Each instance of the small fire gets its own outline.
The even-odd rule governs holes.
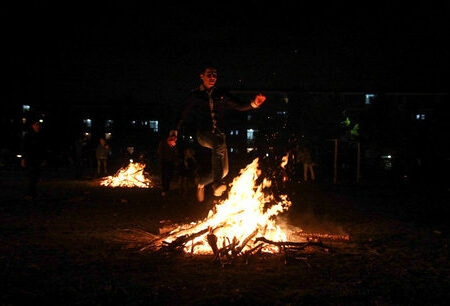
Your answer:
[[[289,152],[284,156],[283,155],[282,160],[281,167],[284,169],[285,168],[289,160]]]
[[[283,182],[287,182],[288,181],[288,177],[285,170],[286,170],[286,165],[288,164],[289,160],[289,154],[290,156],[289,152],[284,156],[283,155],[282,160],[281,167],[284,169],[283,174]]]
[[[199,235],[185,246],[184,251],[196,254],[209,254],[214,253],[207,239],[212,233],[216,238],[218,249],[233,245],[240,252],[254,248],[257,244],[256,238],[261,237],[274,241],[287,241],[287,236],[276,222],[275,218],[278,214],[287,210],[292,204],[285,195],[281,195],[278,200],[265,189],[271,186],[271,181],[265,178],[257,185],[257,181],[262,172],[258,168],[258,158],[240,172],[240,176],[236,177],[232,183],[228,199],[219,202],[209,213],[203,221],[179,226],[173,230],[159,242],[169,244],[182,236]],[[262,249],[263,252],[276,252],[279,248],[266,244]]]
[[[114,176],[109,176],[104,179],[101,183],[101,185],[111,187],[131,187],[148,188],[152,187],[152,183],[150,179],[146,178],[143,173],[146,165],[141,163],[134,163],[131,161],[125,168],[121,168]]]

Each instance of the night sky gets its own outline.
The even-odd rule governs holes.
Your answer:
[[[407,6],[378,2],[369,5],[362,3],[357,7],[341,2],[328,7],[323,3],[311,5],[295,1],[278,1],[276,5],[264,5],[259,1],[247,1],[245,5],[230,0],[213,6],[205,2],[182,4],[170,0],[159,6],[123,4],[116,1],[104,6],[85,5],[74,1],[70,4],[42,1],[34,5],[21,4],[2,10],[2,24],[7,77],[6,90],[2,94],[4,99],[19,104],[28,103],[69,105],[74,104],[102,104],[117,100],[132,100],[138,103],[176,103],[198,84],[199,69],[206,62],[213,62],[220,68],[219,86],[248,89],[275,89],[359,91],[445,91],[449,49],[445,46],[449,39],[447,27],[449,7],[422,3],[415,7],[411,1]]]

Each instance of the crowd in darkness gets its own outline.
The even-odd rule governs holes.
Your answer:
[[[167,136],[161,133],[160,141],[149,144],[147,148],[128,146],[121,146],[100,137],[91,137],[83,135],[71,143],[66,149],[58,150],[55,146],[56,142],[49,132],[49,127],[30,117],[27,123],[28,129],[23,139],[21,165],[27,180],[29,196],[36,195],[36,185],[42,175],[58,172],[57,175],[78,179],[90,179],[113,174],[119,169],[127,165],[130,161],[141,162],[147,165],[146,173],[159,176],[161,180],[161,191],[164,196],[177,184],[184,192],[195,187],[196,177],[205,169],[205,163],[209,163],[204,150],[197,145],[179,140],[174,147],[162,145],[167,141]],[[357,143],[361,144],[361,166],[360,171],[362,184],[369,181],[398,184],[429,184],[433,183],[445,184],[446,179],[436,172],[439,168],[449,167],[441,157],[446,148],[441,146],[439,151],[427,150],[427,148],[419,145],[404,148],[418,148],[407,152],[395,150],[393,155],[380,159],[368,146],[373,145],[377,139],[371,141],[366,139],[350,139],[344,132],[344,137],[339,140],[338,159],[337,163],[338,183],[357,183]],[[286,174],[289,180],[301,183],[331,183],[333,178],[333,161],[334,157],[333,142],[317,137],[307,139],[300,133],[287,129],[282,136],[283,140],[276,142],[266,138],[254,144],[255,150],[247,153],[231,153],[232,165],[236,171],[243,167],[255,157],[263,159],[274,159],[275,163],[279,163],[282,157],[289,153],[289,162],[286,167]],[[274,143],[275,151],[267,151],[268,143]],[[386,141],[395,136],[394,132],[386,136],[381,140]],[[416,143],[423,142],[422,136],[416,133]],[[378,131],[373,135],[378,135],[384,130]],[[1,164],[8,166],[4,159]],[[403,132],[403,136],[409,136]],[[411,134],[408,139],[413,138]]]

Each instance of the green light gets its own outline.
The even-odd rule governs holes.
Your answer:
[[[350,117],[346,117],[346,118],[344,122],[345,125],[348,126],[352,123],[351,122],[349,118]]]
[[[352,136],[359,136],[359,124],[355,124],[353,128],[352,128],[350,132]]]

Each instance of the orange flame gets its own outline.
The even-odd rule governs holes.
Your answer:
[[[145,168],[145,164],[137,163],[133,163],[131,160],[127,167],[121,169],[113,176],[109,176],[104,179],[100,184],[104,186],[113,187],[131,187],[148,188],[152,187],[152,183],[150,179],[146,178],[143,173]]]
[[[265,178],[259,185],[256,182],[261,172],[258,168],[258,158],[241,171],[240,175],[233,180],[229,194],[228,199],[221,201],[211,210],[206,218],[199,222],[190,224],[182,225],[170,232],[165,240],[167,244],[181,236],[197,233],[209,229],[214,232],[218,242],[218,247],[224,247],[234,241],[241,243],[249,237],[253,238],[243,247],[241,251],[247,250],[255,246],[255,239],[258,237],[264,237],[273,241],[287,241],[287,236],[276,222],[275,217],[280,213],[287,210],[293,204],[288,200],[286,195],[281,195],[279,201],[275,201],[275,197],[271,194],[266,194],[266,188],[271,186],[271,181]],[[196,238],[186,246],[185,251],[197,254],[210,254],[213,252],[207,242],[207,233]],[[265,252],[275,252],[279,250],[275,247],[267,245],[261,250]]]
[[[284,169],[287,164],[289,160],[289,152],[284,156],[283,155],[282,160],[281,167]]]

